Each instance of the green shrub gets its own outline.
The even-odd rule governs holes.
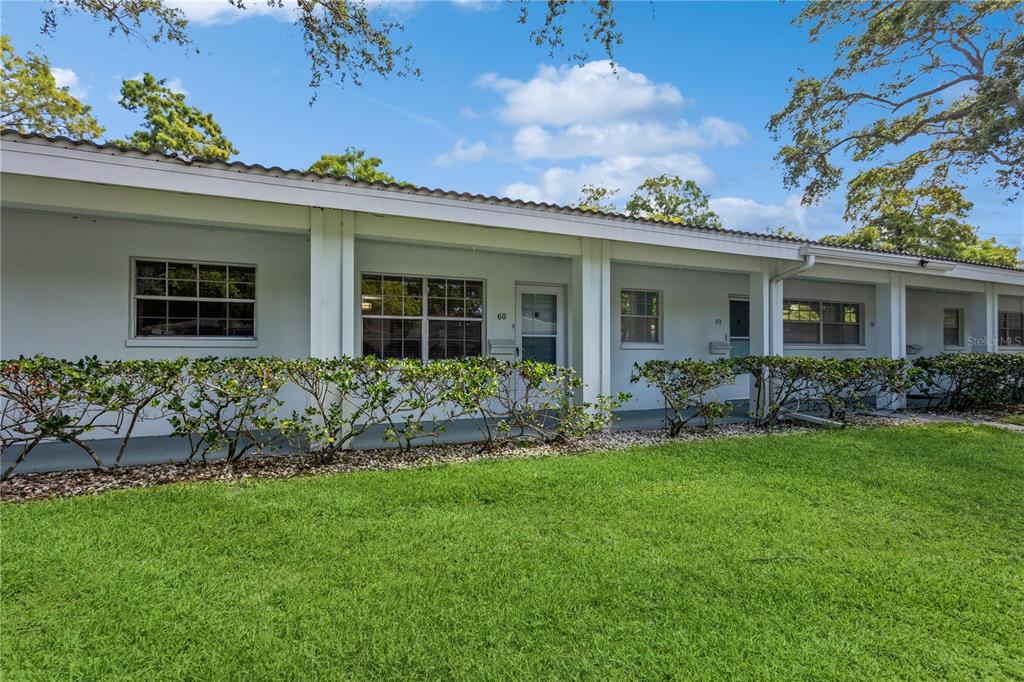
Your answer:
[[[1002,353],[948,353],[918,358],[913,363],[918,372],[918,389],[929,397],[929,406],[939,409],[957,410],[974,409],[988,409],[1024,403],[1024,354]]]
[[[729,408],[728,404],[720,401],[706,400],[704,396],[715,389],[735,382],[738,370],[734,362],[724,359],[712,362],[688,359],[672,360],[649,360],[642,364],[634,364],[631,383],[636,383],[643,380],[658,390],[664,398],[670,433],[674,438],[693,418],[701,418],[705,427],[728,414]],[[692,415],[685,414],[692,410]]]
[[[227,461],[233,462],[250,453],[260,451],[272,445],[272,431],[277,424],[276,410],[282,404],[279,393],[284,383],[281,361],[271,358],[204,358],[191,361],[182,376],[179,386],[166,402],[170,412],[169,421],[173,429],[172,435],[185,437],[190,447],[189,461],[198,457],[205,462],[210,455],[224,448]]]
[[[488,363],[488,368],[499,370],[495,382],[485,378],[480,379],[486,388],[480,395],[481,400],[476,413],[483,426],[484,447],[488,448],[506,440],[529,440],[543,442],[568,442],[602,430],[612,423],[612,411],[622,405],[630,396],[624,392],[614,396],[599,396],[595,403],[576,403],[573,396],[583,387],[583,382],[574,369],[531,360],[509,363],[494,360]]]

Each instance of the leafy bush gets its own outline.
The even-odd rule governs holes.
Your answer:
[[[929,407],[948,410],[987,409],[1024,403],[1024,354],[1000,353],[949,353],[918,358],[913,363],[918,372],[918,389],[929,396]]]
[[[713,362],[688,359],[671,361],[658,359],[635,365],[630,381],[636,383],[643,380],[660,391],[665,401],[670,433],[674,438],[693,418],[701,418],[706,428],[729,413],[728,403],[704,399],[705,394],[719,387],[733,383],[737,376],[737,367],[732,361],[723,359]],[[686,415],[691,409],[693,414]]]
[[[182,373],[187,363],[185,357],[172,360],[142,360],[114,361],[106,364],[99,378],[111,387],[110,402],[105,405],[105,409],[118,415],[116,433],[122,438],[113,466],[119,466],[138,424],[167,416],[169,408],[166,399],[180,384]]]
[[[355,358],[344,357],[329,359],[312,358],[284,361],[279,365],[285,380],[303,393],[307,401],[306,407],[279,421],[278,426],[282,434],[297,451],[309,451],[316,459],[323,461],[336,457],[351,440],[384,419],[383,408],[391,398],[393,388],[391,380],[391,364],[375,357]]]
[[[21,450],[13,463],[1,474],[4,479],[20,464],[37,445],[47,439],[73,443],[85,451],[99,467],[102,463],[97,453],[82,436],[96,429],[117,429],[119,417],[105,409],[112,399],[113,390],[102,378],[104,365],[93,356],[74,363],[40,356],[3,362],[3,378],[0,382],[0,399],[3,403],[3,422],[0,431],[3,449],[20,446]]]
[[[567,442],[599,431],[610,425],[613,411],[629,398],[624,392],[614,396],[600,396],[595,403],[575,403],[574,396],[583,386],[583,382],[574,369],[536,361],[527,360],[514,363],[495,362],[501,372],[496,383],[487,383],[497,391],[490,399],[481,403],[478,411],[485,423],[490,425],[485,433],[485,448],[506,440],[531,440],[543,442]]]
[[[169,398],[167,405],[171,413],[169,419],[174,435],[186,437],[190,448],[189,460],[199,457],[205,462],[209,454],[225,449],[227,462],[233,462],[252,452],[257,452],[272,444],[272,431],[277,423],[275,412],[282,402],[278,395],[284,383],[284,374],[280,369],[281,360],[258,358],[207,358],[192,360],[182,378],[179,390]]]
[[[750,373],[754,381],[754,391],[751,397],[751,416],[758,427],[771,427],[788,415],[798,411],[815,395],[814,386],[820,378],[820,359],[805,357],[756,356],[733,359],[739,373]]]

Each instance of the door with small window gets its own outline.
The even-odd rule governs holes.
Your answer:
[[[731,357],[736,358],[748,357],[750,349],[750,304],[748,300],[731,299],[729,303],[730,316],[729,321],[729,339],[731,347]]]
[[[559,286],[543,285],[517,285],[516,290],[517,313],[516,318],[516,346],[519,359],[532,360],[560,365],[564,363],[564,319],[563,288]]]

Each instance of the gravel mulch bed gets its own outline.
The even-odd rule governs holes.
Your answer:
[[[396,448],[350,451],[337,461],[319,462],[308,456],[274,455],[252,457],[230,464],[223,461],[197,462],[176,462],[131,466],[109,470],[92,469],[37,473],[16,474],[0,484],[0,501],[15,502],[93,494],[114,490],[150,487],[173,483],[213,481],[238,482],[248,479],[277,478],[373,470],[389,470],[419,468],[451,463],[506,459],[524,459],[613,450],[672,442],[692,442],[727,437],[760,437],[769,433],[799,433],[821,428],[799,423],[787,422],[769,431],[758,429],[749,423],[721,425],[707,429],[693,428],[672,439],[664,430],[627,431],[600,433],[570,444],[509,444],[482,453],[476,443],[420,446],[407,451]],[[852,426],[900,426],[931,421],[910,416],[891,417],[874,415],[855,415],[849,420]]]

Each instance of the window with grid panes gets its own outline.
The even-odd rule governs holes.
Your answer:
[[[1024,312],[1000,312],[998,317],[999,327],[999,345],[1004,346],[1024,346]]]
[[[963,342],[962,339],[962,319],[963,317],[961,309],[944,309],[943,314],[943,342],[945,346],[961,346]]]
[[[661,343],[661,317],[660,292],[656,291],[631,289],[622,289],[620,293],[620,334],[621,342],[626,343],[657,344]]]
[[[483,281],[462,278],[421,277],[364,274],[362,278],[361,299],[363,354],[389,358],[443,359],[482,355],[483,347]]]
[[[862,304],[854,303],[799,300],[784,300],[783,319],[784,343],[795,344],[828,345],[858,345],[862,343]]]
[[[255,265],[244,265],[148,259],[137,259],[133,261],[134,336],[139,337],[255,337],[256,269]]]

